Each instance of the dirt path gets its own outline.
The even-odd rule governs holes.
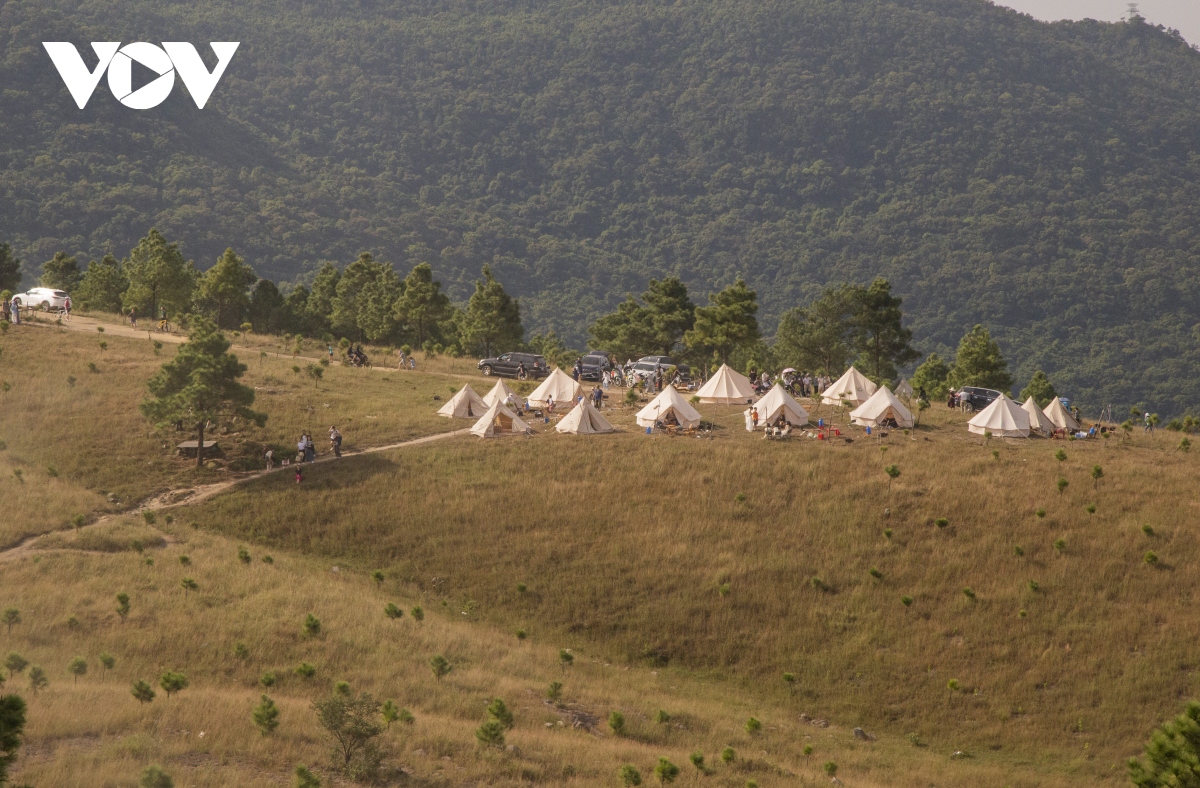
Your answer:
[[[236,478],[209,484],[171,490],[148,499],[135,508],[118,514],[106,515],[93,522],[81,527],[80,531],[101,525],[117,517],[148,511],[168,510],[180,506],[197,504],[243,483],[285,470],[282,466],[274,469],[247,473]],[[346,453],[339,459],[329,455],[316,460],[316,464],[343,461],[358,456],[425,444],[469,433],[468,428],[449,432],[430,435],[395,443],[371,447]],[[6,550],[0,551],[0,564],[16,560],[34,550],[37,541],[48,534],[40,534],[29,538]],[[164,534],[168,542],[174,541],[168,535]]]

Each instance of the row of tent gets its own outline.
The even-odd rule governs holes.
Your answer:
[[[969,431],[999,437],[1028,437],[1032,431],[1047,435],[1058,429],[1076,431],[1080,426],[1057,397],[1044,409],[1040,409],[1031,396],[1021,407],[1003,394],[968,422]],[[874,428],[893,423],[900,428],[913,428],[915,419],[905,404],[887,387],[879,387],[852,367],[822,393],[822,402],[829,405],[856,404],[849,416],[855,425]],[[809,424],[809,413],[778,383],[756,402],[754,389],[748,378],[724,364],[697,393],[701,402],[716,404],[750,404],[757,411],[759,424],[772,424],[781,416],[790,424],[799,427]],[[502,379],[482,398],[467,384],[437,412],[444,417],[477,419],[470,432],[481,437],[529,433],[529,426],[518,417],[518,395]],[[685,429],[697,427],[702,416],[676,388],[668,386],[635,415],[638,426],[649,427],[671,418]],[[589,401],[583,398],[555,427],[558,432],[568,434],[602,434],[615,429]],[[551,400],[557,403],[572,403],[583,393],[580,384],[556,368],[527,399],[532,406],[545,407]],[[745,411],[748,429],[752,429],[751,409]],[[904,391],[907,381],[902,381],[897,391]]]
[[[887,387],[879,387],[852,366],[822,393],[821,402],[827,405],[842,405],[846,403],[856,406],[850,413],[851,422],[858,425],[874,427],[893,422],[900,428],[913,428],[914,418],[900,398],[912,399],[913,391],[907,380],[901,380],[894,395]],[[1027,437],[1033,432],[1047,435],[1057,430],[1076,431],[1080,427],[1059,398],[1055,398],[1042,410],[1031,396],[1020,406],[1003,394],[967,423],[971,432],[1002,437]],[[697,393],[702,402],[720,404],[751,404],[756,393],[749,379],[724,364],[714,375]],[[751,406],[758,410],[759,423],[773,423],[782,412],[787,421],[797,427],[808,423],[808,413],[778,384]]]
[[[531,428],[518,416],[517,395],[503,380],[499,380],[486,396],[481,397],[467,384],[437,411],[438,415],[451,418],[476,418],[470,432],[480,437],[494,437],[510,434],[527,434]],[[557,432],[569,434],[594,434],[611,432],[615,429],[586,398],[575,406],[556,426]],[[583,390],[577,382],[556,369],[528,399],[530,403],[544,407],[552,396],[555,402],[571,403]],[[555,374],[574,386],[575,394],[571,392]]]

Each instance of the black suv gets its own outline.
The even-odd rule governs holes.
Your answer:
[[[477,366],[485,376],[517,377],[519,365],[524,364],[526,375],[531,379],[543,379],[548,373],[547,365],[543,356],[535,354],[512,352],[503,354],[495,358],[486,358],[479,361]]]
[[[610,370],[614,367],[609,359],[608,354],[600,352],[592,352],[582,358],[580,362],[581,366],[581,372],[580,376],[581,380],[598,381],[602,379],[603,373]]]
[[[989,389],[967,386],[959,391],[959,404],[962,409],[970,412],[983,410],[995,400],[1001,396],[1001,392]]]

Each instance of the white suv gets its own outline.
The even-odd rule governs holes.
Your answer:
[[[44,311],[63,309],[68,298],[68,293],[57,289],[37,287],[25,293],[13,295],[13,304],[23,308],[39,308]]]

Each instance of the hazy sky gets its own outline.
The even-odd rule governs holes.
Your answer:
[[[1126,15],[1128,8],[1128,0],[993,0],[999,5],[1010,7],[1039,19],[1049,21],[1090,18],[1105,21],[1118,21]],[[1179,30],[1186,40],[1195,45],[1200,45],[1200,0],[1139,0],[1138,5],[1141,14],[1148,22]]]

